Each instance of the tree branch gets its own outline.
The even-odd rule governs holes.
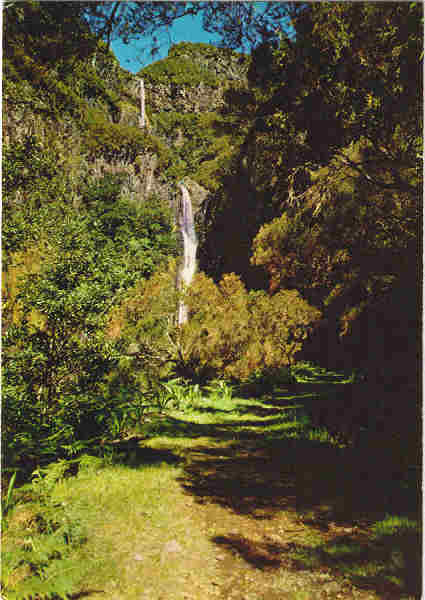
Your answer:
[[[392,183],[385,182],[373,176],[366,172],[361,164],[353,161],[345,155],[341,153],[339,153],[338,157],[341,162],[358,172],[367,182],[375,186],[383,189],[404,191],[410,193],[417,193],[417,188],[405,181],[391,168],[387,164],[386,167],[390,172],[395,181]]]

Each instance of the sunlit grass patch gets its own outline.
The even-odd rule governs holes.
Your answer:
[[[402,533],[417,532],[419,531],[419,526],[418,521],[409,518],[396,515],[387,515],[383,520],[378,522],[373,525],[372,530],[373,534],[377,539],[381,536],[398,534]]]
[[[337,384],[353,383],[355,381],[362,378],[360,374],[354,372],[344,373],[327,369],[318,365],[309,362],[301,361],[291,367],[291,373],[299,383],[327,383],[331,382]]]
[[[175,465],[163,464],[142,465],[137,468],[100,461],[83,461],[83,466],[76,476],[51,479],[45,504],[38,497],[31,501],[31,488],[27,493],[27,501],[11,510],[8,518],[10,525],[3,533],[3,562],[2,585],[8,593],[7,598],[25,598],[44,591],[60,594],[86,592],[102,593],[105,598],[139,599],[148,588],[152,591],[145,598],[160,598],[175,584],[176,577],[184,578],[190,575],[180,565],[179,558],[190,551],[201,557],[205,552],[206,539],[199,537],[199,529],[192,530],[191,515],[185,504],[192,502],[182,492],[176,480],[179,470]]]
[[[84,472],[71,479],[61,482],[54,494],[54,499],[77,507],[86,526],[88,535],[84,555],[99,561],[99,566],[85,576],[83,590],[100,590],[105,598],[121,598],[132,599],[165,597],[177,586],[184,587],[185,578],[191,578],[185,567],[188,553],[193,553],[201,558],[206,552],[207,540],[200,536],[191,519],[191,514],[187,507],[192,501],[182,493],[176,478],[180,471],[178,467],[163,463],[132,468],[124,465],[110,465],[95,473]]]
[[[210,448],[220,444],[219,442],[215,442],[211,437],[205,436],[200,436],[195,438],[177,437],[162,435],[144,440],[143,445],[150,448],[157,449],[168,449],[177,453],[181,452],[184,456],[184,451],[191,449],[193,446]]]
[[[420,586],[420,565],[421,557],[418,521],[396,515],[389,515],[382,520],[373,524],[359,536],[355,533],[335,534],[332,538],[328,536],[319,543],[315,540],[307,541],[307,537],[303,534],[299,544],[294,544],[290,550],[290,556],[298,565],[305,569],[328,569],[332,572],[340,573],[355,585],[368,585],[372,582],[379,589],[390,589],[401,597],[415,598]]]

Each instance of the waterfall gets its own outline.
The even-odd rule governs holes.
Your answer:
[[[144,128],[146,125],[145,101],[145,95],[144,80],[140,78],[140,109],[139,124],[140,128]]]
[[[191,200],[190,195],[186,187],[180,182],[179,187],[182,193],[182,196],[178,213],[180,230],[183,238],[183,260],[179,272],[179,287],[186,287],[190,285],[196,270],[196,255],[198,242],[196,234]],[[178,325],[186,323],[188,319],[188,312],[184,302],[180,301],[178,312]]]

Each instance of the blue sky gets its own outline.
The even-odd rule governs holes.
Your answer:
[[[183,41],[211,43],[218,42],[219,37],[206,32],[202,28],[202,18],[200,14],[194,17],[187,16],[177,20],[170,29],[170,39],[165,33],[161,39],[161,48],[159,53],[152,59],[149,52],[150,46],[150,38],[142,38],[127,45],[118,40],[114,41],[111,45],[114,52],[122,67],[131,72],[135,73],[145,66],[151,63],[167,56],[170,45]]]

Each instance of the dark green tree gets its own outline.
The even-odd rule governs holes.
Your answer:
[[[264,3],[261,7],[250,2],[124,2],[107,2],[81,3],[85,16],[93,31],[108,42],[117,37],[127,43],[140,36],[150,37],[152,41],[150,48],[155,53],[160,46],[163,36],[168,33],[171,25],[177,20],[188,15],[201,15],[203,28],[206,32],[219,34],[223,47],[238,49],[249,48],[265,39],[277,38],[280,32],[289,28],[291,18],[299,11],[302,5],[290,2],[280,3]]]
[[[285,213],[262,227],[255,241],[253,263],[267,267],[272,289],[295,287],[317,306],[325,310],[324,338],[318,345],[326,344],[332,356],[341,355],[345,344],[356,364],[390,376],[396,363],[406,373],[415,371],[416,336],[408,331],[404,310],[400,307],[398,318],[394,307],[402,284],[411,295],[410,311],[417,315],[418,247],[418,229],[422,182],[422,131],[421,114],[422,92],[422,42],[421,29],[422,7],[417,4],[318,3],[310,5],[293,20],[297,34],[295,43],[283,42],[273,54],[281,68],[281,81],[269,77],[269,97],[259,108],[265,128],[253,127],[253,138],[258,142],[251,152],[257,162],[251,161],[264,182],[270,176],[276,183],[268,188],[276,203],[280,202]],[[387,340],[361,358],[370,335],[373,320],[381,322],[381,340]],[[390,337],[388,328],[397,320],[406,324],[406,336],[412,343],[400,345],[400,335]],[[390,347],[395,357],[400,355],[398,346],[404,349],[406,360],[387,361]],[[260,171],[267,158],[274,167]],[[269,72],[276,72],[276,62]],[[282,141],[275,142],[278,133]],[[269,159],[274,151],[275,161]]]
[[[3,315],[4,331],[3,355],[4,399],[2,416],[6,463],[10,465],[29,454],[49,459],[78,451],[83,440],[110,434],[114,414],[120,411],[120,394],[116,384],[114,394],[109,388],[109,379],[117,370],[122,351],[114,346],[108,335],[106,325],[108,313],[127,288],[144,277],[148,277],[175,247],[169,217],[156,202],[137,208],[120,199],[120,180],[107,175],[103,180],[87,181],[84,190],[84,202],[78,211],[59,202],[49,205],[49,218],[42,221],[46,229],[36,248],[43,253],[43,260],[30,271],[24,271],[13,292],[8,295]],[[22,253],[12,253],[8,265],[9,273],[18,269]]]

